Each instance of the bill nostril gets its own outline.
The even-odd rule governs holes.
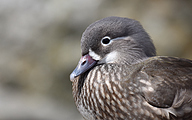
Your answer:
[[[87,61],[83,61],[81,64],[82,66],[86,64]]]

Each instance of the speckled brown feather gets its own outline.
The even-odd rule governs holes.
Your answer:
[[[165,120],[172,119],[178,120],[182,119],[189,120],[191,119],[192,99],[192,72],[192,62],[188,60],[184,59],[175,58],[167,57],[154,57],[137,64],[127,67],[123,65],[118,65],[110,64],[97,66],[92,70],[88,74],[83,84],[84,85],[77,84],[80,77],[76,78],[73,84],[73,91],[75,100],[78,107],[81,111],[81,107],[88,112],[87,114],[94,116],[93,119],[131,119],[153,120],[155,119],[160,120],[164,119]],[[172,107],[173,111],[173,115],[171,112],[166,113],[166,108],[167,110]],[[180,113],[186,108],[186,104],[189,113]],[[176,106],[176,100],[182,102],[179,106]],[[177,94],[181,94],[180,98],[178,100],[175,98]],[[147,90],[150,86],[150,89],[154,89],[152,92]],[[85,117],[89,115],[84,115],[85,119],[90,119],[89,117]],[[180,100],[184,96],[188,96],[181,101]],[[78,85],[82,86],[83,87],[78,87]],[[184,91],[186,93],[180,93]],[[186,79],[181,79],[184,77]],[[179,118],[174,117],[178,116]],[[186,117],[190,116],[189,118]]]

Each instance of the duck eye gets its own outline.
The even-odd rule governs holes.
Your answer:
[[[111,38],[107,36],[106,35],[103,39],[102,37],[101,43],[104,45],[108,45],[110,42]]]

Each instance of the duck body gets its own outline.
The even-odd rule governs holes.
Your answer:
[[[73,95],[77,108],[86,120],[192,120],[192,61],[190,60],[174,57],[156,56],[155,48],[150,38],[139,23],[132,19],[116,17],[108,17],[91,24],[86,30],[83,35],[81,41],[82,57],[78,65],[70,76],[73,86]]]

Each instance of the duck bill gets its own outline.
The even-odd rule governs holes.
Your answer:
[[[79,62],[77,66],[74,70],[70,75],[70,80],[72,81],[78,76],[84,73],[93,67],[95,67],[93,66],[97,63],[96,60],[92,59],[88,54],[83,56],[82,57]]]

